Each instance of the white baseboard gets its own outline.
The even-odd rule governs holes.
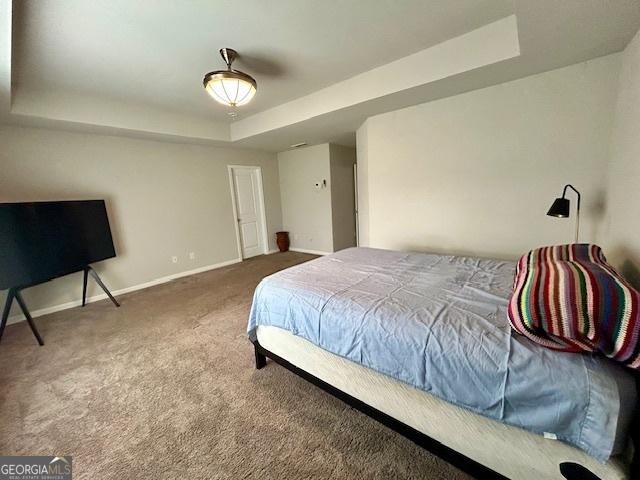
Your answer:
[[[311,254],[316,255],[328,255],[334,252],[327,252],[323,251],[306,249],[296,248],[291,248],[288,250],[295,252]]]
[[[112,292],[113,297],[131,292],[147,288],[177,279],[188,276],[227,266],[241,262],[242,258],[235,259],[182,272],[151,280],[151,281],[117,290]],[[56,312],[80,306],[82,303],[81,299],[29,312],[34,318]],[[26,320],[23,314],[10,316],[6,324],[11,324]],[[103,293],[87,298],[86,302],[91,303],[109,298]]]
[[[266,254],[268,255],[276,253],[279,253],[279,249],[272,249],[274,250],[269,250]]]

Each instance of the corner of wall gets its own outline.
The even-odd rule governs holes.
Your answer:
[[[618,85],[617,99],[614,114],[606,176],[606,189],[604,202],[603,235],[604,247],[610,261],[635,288],[640,289],[640,220],[637,211],[640,200],[640,139],[636,128],[640,121],[640,106],[637,101],[640,90],[640,32],[638,32],[622,53],[622,62]]]

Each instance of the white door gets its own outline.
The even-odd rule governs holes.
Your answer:
[[[260,167],[231,167],[235,209],[237,218],[239,239],[242,258],[248,258],[265,253],[265,247],[266,243],[264,230],[265,226]]]

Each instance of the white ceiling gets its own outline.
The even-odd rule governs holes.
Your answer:
[[[305,95],[339,81],[431,46],[513,13],[511,0],[276,0],[193,0],[187,1],[135,0],[27,0],[14,3],[14,83],[25,91],[37,91],[43,88],[144,104],[186,114],[192,114],[230,123],[228,109],[209,98],[201,86],[204,73],[226,67],[217,51],[222,47],[232,47],[241,54],[234,67],[252,75],[258,80],[258,94],[250,104],[238,110],[238,116],[244,117]]]
[[[234,0],[176,2],[171,0],[21,0],[0,0],[0,26],[9,25],[8,31],[0,31],[0,108],[9,101],[4,121],[188,141],[240,146],[279,151],[298,141],[353,144],[355,130],[368,116],[564,66],[622,50],[640,26],[640,0],[625,0]],[[259,92],[250,104],[239,108],[237,118],[227,116],[229,109],[215,103],[205,92],[200,81],[206,72],[225,67],[217,52],[220,47],[233,47],[242,55],[234,66],[256,77]],[[412,84],[402,81],[409,70]]]

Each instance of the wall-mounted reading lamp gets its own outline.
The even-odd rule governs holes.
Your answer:
[[[578,190],[570,184],[564,186],[562,198],[556,198],[546,215],[561,218],[568,218],[570,215],[570,200],[566,198],[567,187],[574,191],[577,195],[576,225],[575,234],[575,243],[578,243],[579,233],[579,224],[580,206],[581,196]]]

